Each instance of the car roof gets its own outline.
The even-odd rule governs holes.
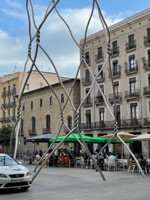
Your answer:
[[[9,156],[9,155],[4,153],[0,153],[0,156]]]

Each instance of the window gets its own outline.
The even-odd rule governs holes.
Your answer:
[[[134,55],[133,55],[129,57],[129,69],[130,71],[134,71],[136,68],[136,60]]]
[[[8,116],[10,116],[10,110],[8,110]]]
[[[138,115],[138,113],[137,104],[135,103],[136,104],[131,104],[130,107],[131,115],[131,119],[137,119]]]
[[[8,86],[8,93],[10,93],[10,86]]]
[[[129,86],[130,94],[135,94],[136,90],[136,78],[132,78],[130,79],[129,80]]]
[[[129,49],[130,49],[135,47],[134,34],[133,34],[129,36],[128,35],[129,47],[128,45]]]
[[[42,99],[40,99],[40,107],[42,107]]]
[[[103,85],[99,85],[99,86],[101,89],[104,94],[104,86]],[[97,97],[101,97],[102,95],[99,89],[98,92]]]
[[[8,104],[10,107],[10,97],[8,97]]]
[[[104,108],[99,108],[99,120],[100,122],[104,122],[104,112],[105,112]]]
[[[117,42],[118,41],[114,41],[113,43],[112,41],[112,53],[113,55],[118,53]]]
[[[13,84],[13,92],[16,92],[16,84]]]
[[[6,88],[4,86],[3,90],[3,94],[6,94]]]
[[[32,117],[32,133],[35,133],[36,127],[36,118],[34,117]]]
[[[116,61],[113,61],[113,76],[119,75],[119,67],[117,59]]]
[[[64,103],[64,94],[61,94],[61,103]]]
[[[114,88],[115,96],[118,96],[119,90],[119,82],[118,81],[113,83],[114,84]]]
[[[147,34],[148,42],[150,42],[150,28],[147,29]]]
[[[50,105],[52,105],[53,104],[52,97],[51,95],[50,100]]]
[[[90,103],[90,94],[89,94],[86,99],[85,101],[86,103]],[[85,91],[85,95],[87,95],[87,93],[88,93],[90,89],[88,87]]]
[[[26,84],[25,89],[25,90],[29,90],[29,84]]]
[[[89,54],[89,52],[86,52],[85,55],[85,59],[88,65],[90,63]]]
[[[16,114],[16,110],[14,108],[13,110],[12,117],[15,118]]]
[[[70,116],[68,116],[67,121],[68,128],[71,130],[72,128],[72,117]]]
[[[5,111],[3,111],[3,117],[5,120]]]
[[[24,123],[23,119],[21,119],[21,135],[23,135],[23,129]]]
[[[99,79],[103,79],[104,73],[103,75],[103,70],[102,70],[99,75],[98,77]],[[98,72],[101,70],[102,66],[103,65],[99,65],[98,68]]]
[[[90,81],[90,73],[88,69],[86,69],[85,72],[85,83],[89,83]]]
[[[86,124],[87,128],[91,128],[91,110],[86,110],[85,116],[86,114]]]
[[[31,101],[31,109],[33,109],[33,101]]]
[[[102,47],[100,47],[97,49],[98,53],[98,59],[103,59]]]
[[[49,132],[50,134],[50,115],[46,115],[46,132]]]
[[[25,103],[23,103],[22,110],[25,110]]]
[[[148,68],[150,65],[150,50],[147,51],[148,61]]]

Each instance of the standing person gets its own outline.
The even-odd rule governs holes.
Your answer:
[[[54,166],[58,167],[58,150],[56,149],[54,153]]]

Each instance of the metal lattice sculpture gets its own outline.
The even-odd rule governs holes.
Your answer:
[[[114,136],[116,136],[118,132],[116,117],[112,112],[110,107],[99,85],[96,80],[100,74],[107,64],[109,65],[112,84],[113,94],[114,92],[113,81],[111,72],[110,57],[110,36],[109,29],[101,12],[100,6],[97,0],[93,0],[91,12],[88,21],[86,25],[82,47],[78,44],[69,26],[63,17],[62,17],[57,9],[57,5],[59,4],[60,0],[52,0],[49,4],[46,11],[43,19],[38,27],[35,20],[34,9],[33,5],[31,0],[26,0],[26,8],[28,17],[29,29],[29,38],[28,53],[26,62],[24,68],[24,72],[22,78],[22,82],[20,92],[18,96],[18,116],[17,121],[15,125],[16,135],[16,144],[15,146],[14,159],[16,156],[18,140],[18,135],[20,127],[21,117],[21,100],[23,92],[32,72],[33,68],[35,68],[43,78],[49,87],[56,97],[60,107],[61,122],[61,126],[57,134],[56,139],[59,135],[60,131],[63,127],[67,128],[69,132],[66,136],[53,150],[38,169],[38,163],[34,171],[36,172],[33,177],[33,181],[37,175],[40,171],[46,162],[51,156],[61,145],[70,134],[73,134],[74,131],[78,132],[80,136],[80,140],[76,138],[85,150],[88,155],[92,160],[96,168],[99,172],[103,180],[106,180],[101,170],[92,156],[84,141],[80,132],[78,128],[79,116],[79,112],[86,99],[95,85],[96,85],[102,96],[104,100],[106,108],[108,109],[114,121]],[[64,86],[54,62],[51,58],[50,54],[48,54],[40,42],[42,39],[40,36],[41,29],[48,18],[49,18],[52,11],[55,11],[64,24],[67,28],[70,35],[75,44],[79,49],[81,53],[81,62],[77,70],[73,85],[71,86],[69,94]],[[99,20],[102,25],[105,35],[106,39],[107,51],[107,55],[105,58],[104,63],[102,67],[95,77],[85,59],[85,48],[88,28],[92,18],[94,10],[98,11]],[[67,97],[66,104],[62,106],[58,97],[55,92],[51,86],[42,74],[36,64],[37,59],[39,50],[43,52],[44,56],[48,59],[58,77],[61,86],[63,90]],[[92,78],[92,83],[88,92],[84,98],[80,103],[77,109],[75,107],[70,97],[73,88],[78,76],[81,66],[84,63],[89,71]],[[65,122],[64,117],[64,111],[68,100],[71,104],[72,108],[74,112],[74,125],[71,131]],[[134,155],[130,150],[123,140],[118,136],[120,140],[126,147],[137,163],[144,177],[144,174],[139,164]],[[24,81],[24,74],[26,71],[27,64],[31,61],[31,66],[27,77]],[[30,25],[32,20],[35,31],[34,35],[31,32],[32,26]],[[106,146],[110,143],[113,138],[113,136],[104,147],[100,150],[99,155]],[[55,142],[55,140],[46,151],[43,156],[48,152]],[[32,52],[32,47],[34,41],[35,47],[34,52]],[[115,97],[114,99],[115,110],[116,108]]]

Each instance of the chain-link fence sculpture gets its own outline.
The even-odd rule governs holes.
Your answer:
[[[52,0],[47,7],[45,14],[43,19],[37,27],[34,12],[34,8],[32,0],[26,0],[26,7],[28,19],[29,28],[29,39],[27,60],[26,61],[22,78],[21,87],[18,97],[18,115],[16,125],[15,123],[16,142],[14,154],[14,159],[16,156],[18,140],[18,135],[20,127],[21,117],[21,99],[26,85],[29,79],[33,69],[36,69],[43,78],[53,93],[55,95],[60,107],[61,122],[61,126],[59,130],[55,139],[60,135],[60,131],[63,127],[67,128],[69,133],[66,136],[52,151],[47,158],[41,165],[37,164],[35,168],[34,172],[33,181],[37,175],[47,161],[52,155],[61,145],[69,135],[75,133],[73,132],[78,132],[80,139],[76,138],[78,142],[82,145],[88,155],[92,160],[96,168],[102,177],[103,180],[106,180],[101,170],[92,156],[83,139],[78,127],[79,118],[79,114],[80,110],[84,103],[86,99],[95,85],[96,85],[104,100],[106,107],[110,113],[114,122],[114,135],[108,142],[100,151],[99,155],[107,145],[110,144],[111,140],[117,135],[118,131],[116,117],[112,112],[110,106],[105,97],[102,90],[97,82],[97,78],[100,74],[107,64],[109,66],[112,85],[113,95],[114,93],[113,80],[111,72],[112,72],[110,62],[110,34],[109,29],[102,14],[98,0],[92,0],[91,12],[85,29],[83,44],[81,47],[76,40],[72,31],[67,23],[64,18],[60,14],[58,10],[57,11],[57,6],[61,0]],[[76,46],[79,48],[81,55],[81,61],[77,70],[74,81],[69,93],[67,91],[63,84],[56,66],[50,55],[41,44],[42,39],[40,33],[43,26],[46,21],[50,16],[51,12],[55,12],[62,21],[68,30],[69,33]],[[99,17],[99,21],[103,28],[105,34],[107,49],[106,56],[102,67],[95,77],[85,59],[85,48],[87,36],[87,32],[94,12],[96,10]],[[67,97],[67,99],[63,107],[58,97],[55,92],[51,86],[42,74],[39,69],[36,63],[36,61],[40,50],[48,60],[53,67],[54,70],[58,77],[61,86],[63,90]],[[84,98],[80,103],[77,109],[75,107],[70,97],[73,88],[79,74],[80,69],[83,63],[89,71],[92,78],[92,83],[88,92]],[[71,131],[65,122],[64,117],[64,111],[68,100],[71,104],[72,108],[74,112],[74,125]],[[118,134],[119,140],[123,143],[135,160],[141,172],[144,177],[144,174],[137,160],[134,155],[126,144]],[[28,75],[24,81],[24,79],[27,65],[30,61],[31,65]],[[55,142],[55,140],[46,151],[43,156],[50,150]],[[114,105],[116,111],[116,103],[114,97]],[[35,44],[34,49],[33,48],[33,43]],[[33,30],[36,32],[33,34]],[[33,24],[33,28],[31,24]]]

